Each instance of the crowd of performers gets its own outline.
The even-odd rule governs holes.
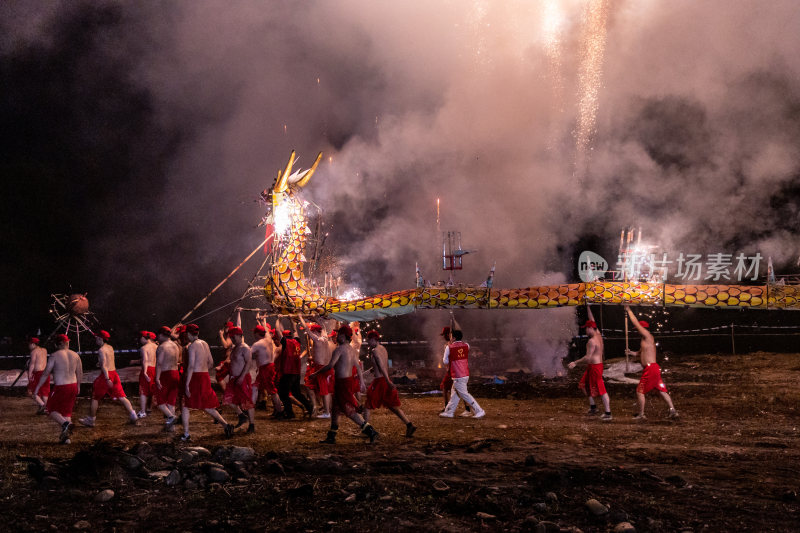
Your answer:
[[[190,441],[191,410],[203,410],[219,424],[226,437],[232,437],[235,430],[247,424],[246,433],[255,433],[255,408],[260,395],[272,406],[271,419],[294,420],[296,405],[307,418],[330,419],[330,428],[322,442],[335,445],[341,414],[352,420],[371,443],[380,435],[369,421],[373,410],[385,407],[403,421],[406,437],[412,437],[417,428],[402,411],[397,389],[389,376],[388,355],[378,331],[368,331],[365,336],[373,379],[368,388],[365,383],[365,372],[359,356],[363,339],[357,323],[343,324],[327,332],[322,319],[309,324],[299,314],[290,321],[290,329],[283,329],[280,317],[273,328],[262,315],[257,317],[252,347],[245,342],[243,329],[229,322],[219,333],[226,357],[216,368],[207,342],[201,339],[198,325],[162,326],[157,332],[140,331],[139,412],[127,399],[118,374],[108,331],[95,332],[100,373],[93,383],[89,413],[77,421],[86,427],[95,427],[100,402],[107,398],[117,401],[125,408],[130,424],[137,425],[148,416],[148,406],[164,414],[164,430],[170,432],[182,424],[181,441]],[[34,336],[29,343],[28,389],[42,414],[47,413],[60,427],[59,443],[68,445],[73,427],[72,416],[83,373],[81,358],[69,348],[70,338],[62,334],[55,337],[56,351],[49,355]],[[458,323],[451,317],[451,325],[442,329],[445,345],[442,361],[446,372],[441,387],[444,392],[444,408],[438,416],[452,419],[461,400],[466,406],[460,416],[483,418],[486,413],[468,390],[470,348]],[[610,402],[603,380],[603,340],[589,308],[585,326],[589,338],[585,356],[569,364],[570,369],[584,362],[588,366],[578,385],[589,398],[591,416],[597,414],[596,397],[601,399],[604,409],[601,420],[612,420]],[[634,419],[645,419],[645,394],[656,389],[669,406],[669,418],[678,416],[661,377],[654,340],[646,321],[639,321],[627,306],[628,314],[641,337],[639,355],[644,370],[636,391],[639,407]],[[223,392],[222,403],[232,408],[237,420],[228,422],[219,411],[220,400],[212,387],[209,372],[213,369]],[[308,396],[301,389],[302,359],[307,358],[304,382]],[[297,328],[301,326],[309,340],[303,350]]]

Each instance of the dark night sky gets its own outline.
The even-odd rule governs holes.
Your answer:
[[[443,228],[463,231],[466,248],[477,248],[461,278],[479,282],[497,260],[497,287],[570,282],[573,255],[586,242],[601,242],[612,251],[621,226],[636,225],[671,252],[761,251],[785,271],[797,269],[800,202],[800,11],[794,2],[679,2],[644,6],[637,2],[612,2],[604,28],[588,28],[578,2],[546,2],[564,11],[558,26],[538,2],[409,3],[379,6],[363,2],[10,2],[0,5],[0,164],[3,291],[0,334],[17,338],[52,325],[47,315],[51,292],[85,291],[104,327],[124,333],[174,322],[260,242],[258,195],[295,148],[306,167],[319,150],[329,156],[308,191],[332,228],[330,245],[347,280],[366,293],[409,288],[417,260],[428,278],[439,278],[434,200],[441,196]],[[566,339],[576,332],[574,309],[506,317],[510,334],[544,330]],[[586,72],[598,73],[595,121],[586,158],[579,155]],[[210,301],[206,310],[230,301],[242,291],[255,263]],[[585,46],[590,36],[605,36],[603,61],[587,68]],[[434,336],[441,316],[412,319],[424,336]],[[206,325],[216,325],[225,316],[213,316]]]

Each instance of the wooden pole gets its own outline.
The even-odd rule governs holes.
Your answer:
[[[624,323],[625,341],[626,370],[626,373],[630,372],[629,356],[628,352],[629,348],[629,336],[628,327],[629,329],[628,323],[629,319],[628,319],[627,310],[625,313]]]
[[[736,356],[735,343],[734,326],[733,322],[730,327],[731,331],[731,340],[732,354]]]

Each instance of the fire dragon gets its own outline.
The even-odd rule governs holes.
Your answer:
[[[664,283],[645,283],[614,281],[599,281],[509,289],[494,289],[489,282],[483,286],[424,286],[418,271],[416,288],[352,299],[342,299],[326,295],[312,282],[307,280],[304,272],[306,243],[310,232],[306,209],[309,204],[301,198],[301,189],[307,185],[322,160],[321,152],[308,170],[293,170],[296,157],[293,151],[285,168],[279,172],[272,186],[261,194],[269,209],[265,221],[268,236],[267,243],[271,267],[264,290],[267,301],[276,312],[283,314],[301,313],[316,314],[342,320],[364,321],[405,314],[417,309],[540,309],[583,305],[587,303],[707,308],[800,309],[800,286],[769,283],[762,285],[680,285]]]

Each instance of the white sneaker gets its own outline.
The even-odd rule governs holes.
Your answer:
[[[317,415],[316,418],[321,419],[330,419],[331,417],[332,416],[328,413],[324,413]]]
[[[473,416],[473,413],[465,410],[458,416],[463,417],[469,417]]]
[[[84,425],[84,426],[92,428],[95,427],[95,419],[87,416],[88,417],[81,418],[78,420],[80,424]]]
[[[474,415],[473,418],[480,418],[484,417],[486,413],[485,412],[483,409],[479,409]]]
[[[439,417],[448,418],[454,418],[454,414],[444,411],[439,413]]]
[[[147,412],[143,411],[139,411],[137,414],[137,417],[140,419],[147,417]]]

